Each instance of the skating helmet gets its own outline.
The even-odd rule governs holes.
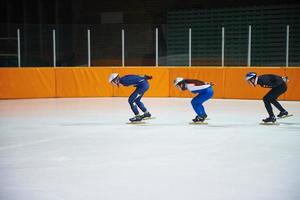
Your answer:
[[[109,77],[108,81],[111,83],[112,83],[112,81],[116,79],[119,75],[118,73],[112,73]]]
[[[245,77],[245,80],[248,81],[254,78],[256,78],[257,74],[254,72],[248,72]]]
[[[176,86],[185,79],[181,77],[177,77],[174,81],[174,85]]]

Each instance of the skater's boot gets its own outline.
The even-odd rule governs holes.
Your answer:
[[[143,119],[141,115],[136,115],[135,117],[128,119],[132,122],[134,122],[141,121]]]
[[[275,116],[271,116],[267,118],[262,120],[262,121],[266,123],[270,122],[274,123],[276,120]]]
[[[288,112],[287,111],[283,111],[281,112],[276,116],[279,118],[284,117],[288,115]]]
[[[203,118],[206,119],[207,118],[207,114],[203,114]]]
[[[191,120],[194,122],[202,122],[206,119],[205,118],[201,116],[197,116],[193,119]]]
[[[150,118],[151,116],[151,115],[147,110],[142,116],[141,114],[142,119],[146,118]]]

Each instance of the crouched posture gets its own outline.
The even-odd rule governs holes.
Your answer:
[[[109,78],[109,82],[115,86],[119,87],[120,85],[127,86],[132,86],[136,87],[135,91],[130,95],[128,101],[131,108],[131,109],[135,115],[135,117],[128,119],[131,121],[140,121],[145,118],[147,117],[151,117],[151,115],[147,110],[145,106],[141,101],[141,99],[146,91],[149,89],[149,85],[148,80],[153,78],[151,76],[143,75],[145,76],[133,75],[126,75],[122,77],[120,77],[118,73],[112,73]],[[144,112],[144,114],[140,116],[138,108]]]
[[[269,74],[259,76],[254,72],[250,72],[248,73],[247,73],[245,78],[247,82],[251,85],[255,87],[257,84],[265,88],[271,88],[271,90],[263,97],[263,101],[266,109],[269,115],[270,116],[265,119],[262,120],[265,122],[275,122],[276,120],[271,104],[272,104],[281,112],[276,116],[279,117],[283,117],[287,115],[288,115],[288,113],[277,100],[278,97],[287,91],[287,77],[282,77],[277,75]]]
[[[194,97],[191,102],[193,108],[197,115],[193,120],[195,122],[203,122],[207,117],[203,103],[209,99],[213,97],[213,92],[212,83],[204,82],[199,80],[189,79],[185,79],[181,77],[177,77],[174,82],[174,84],[178,89],[182,91],[187,90],[195,94],[197,94],[198,95]]]

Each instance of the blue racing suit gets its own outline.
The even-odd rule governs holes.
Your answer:
[[[192,105],[194,110],[200,118],[206,115],[205,109],[204,108],[202,104],[213,96],[214,93],[211,85],[206,83],[202,81],[189,79],[185,79],[184,81],[183,79],[184,87],[185,91],[186,89],[195,94],[199,94],[193,98],[191,102]]]
[[[121,77],[119,81],[122,85],[127,86],[132,86],[136,87],[135,91],[130,95],[128,101],[134,114],[137,115],[139,114],[138,107],[144,112],[148,111],[147,110],[143,103],[142,104],[141,99],[146,91],[149,89],[148,77],[146,76],[131,75],[127,75],[122,77]]]

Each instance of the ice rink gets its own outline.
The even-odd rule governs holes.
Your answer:
[[[281,102],[284,107],[295,116],[278,121],[281,125],[267,126],[259,125],[261,119],[267,117],[265,109],[262,101],[237,100],[211,100],[205,104],[209,118],[208,125],[188,125],[195,115],[191,107],[189,98],[145,98],[144,103],[156,119],[146,121],[145,125],[125,124],[132,115],[126,98],[72,98],[62,99],[0,100],[0,200],[7,200],[300,200],[300,102]]]

